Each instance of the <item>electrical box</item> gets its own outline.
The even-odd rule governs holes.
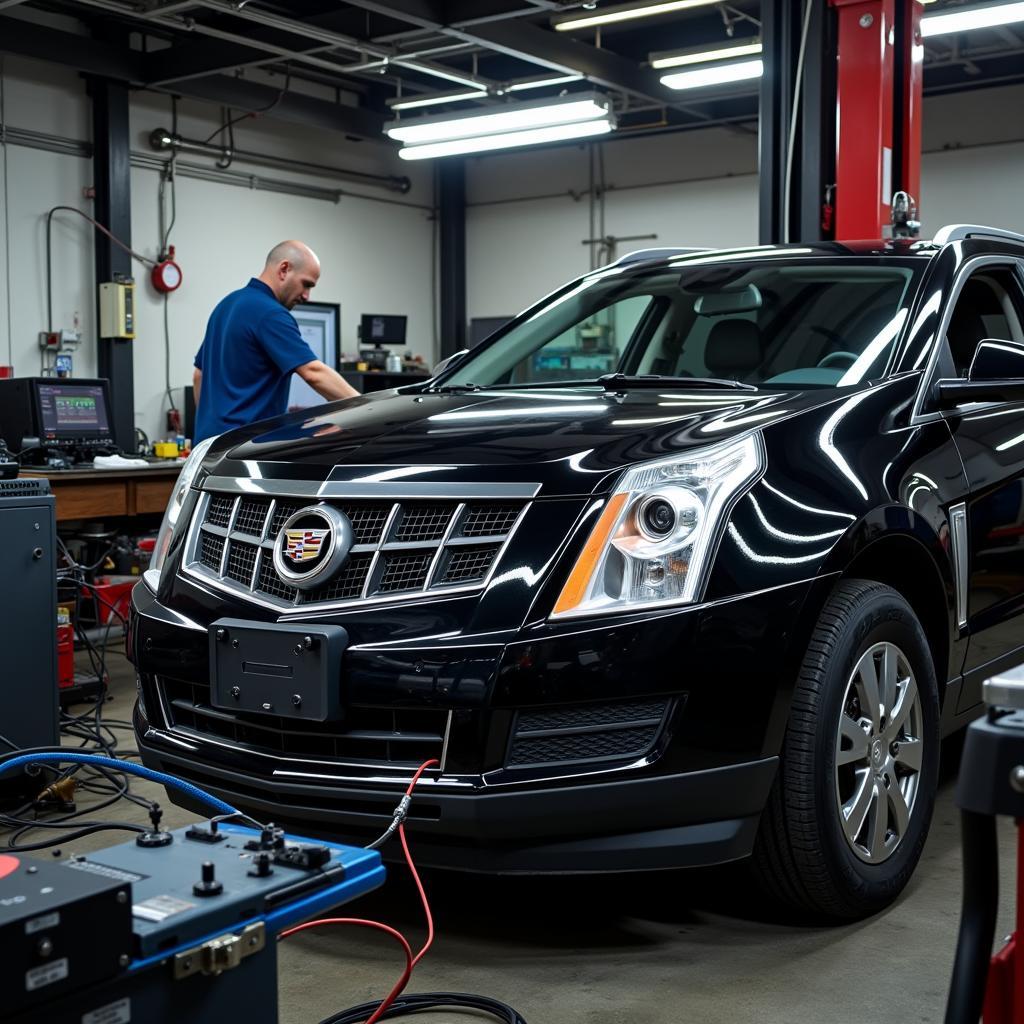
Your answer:
[[[133,339],[135,335],[134,304],[134,282],[104,282],[99,285],[99,304],[100,338],[111,338]]]

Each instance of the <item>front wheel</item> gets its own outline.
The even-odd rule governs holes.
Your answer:
[[[882,909],[897,897],[911,876],[922,851],[933,809],[938,767],[938,696],[933,662],[924,633],[912,609],[894,589],[872,581],[844,580],[833,590],[817,622],[797,680],[778,773],[762,819],[754,853],[754,868],[765,890],[791,907],[839,919],[857,919]]]

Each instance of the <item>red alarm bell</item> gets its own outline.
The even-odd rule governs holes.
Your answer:
[[[165,258],[161,258],[153,268],[151,272],[151,281],[156,290],[163,293],[171,293],[181,285],[183,276],[180,266],[174,261],[175,249],[171,245]]]

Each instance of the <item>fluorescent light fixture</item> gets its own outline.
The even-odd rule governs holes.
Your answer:
[[[427,95],[405,98],[395,98],[387,100],[387,105],[393,110],[403,110],[468,100],[486,98],[487,92],[483,89],[470,91],[455,91],[443,93],[434,93]]]
[[[608,133],[615,127],[612,118],[608,118],[568,124],[554,125],[499,134],[491,134],[405,147],[399,150],[399,156],[406,160],[426,159],[463,154],[468,154],[584,138]]]
[[[609,100],[596,92],[562,97],[555,100],[541,100],[471,111],[447,116],[443,115],[404,122],[396,121],[385,126],[385,132],[390,138],[412,145],[440,142],[456,139],[506,133],[551,126],[610,119]]]
[[[529,90],[544,87],[572,83],[582,80],[584,76],[577,74],[571,74],[560,76],[526,80],[512,83],[503,87],[505,93]]]
[[[672,13],[702,6],[708,6],[720,0],[661,0],[661,2],[620,4],[592,13],[553,20],[553,27],[559,31],[569,31],[625,21],[640,18]]]
[[[924,15],[921,21],[921,32],[923,37],[930,37],[940,35],[1001,26],[1024,21],[1024,1],[994,5],[987,5],[960,9],[946,13],[937,13]]]
[[[693,89],[759,78],[763,72],[763,63],[760,59],[732,63],[680,72],[663,76],[660,80],[666,87],[677,90]]]
[[[650,55],[650,64],[652,68],[657,69],[685,66],[733,58],[757,55],[761,53],[763,48],[760,41],[755,41],[750,43],[728,46],[716,49],[697,52],[659,53]]]

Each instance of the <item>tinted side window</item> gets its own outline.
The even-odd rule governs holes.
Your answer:
[[[972,274],[965,283],[956,301],[947,330],[947,339],[956,374],[965,377],[979,342],[986,338],[1024,342],[1024,307],[1016,275],[1010,267],[987,267]]]

